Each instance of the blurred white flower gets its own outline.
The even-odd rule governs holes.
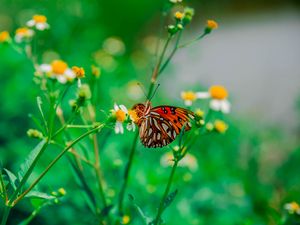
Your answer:
[[[29,27],[34,27],[38,30],[42,30],[41,31],[49,28],[49,24],[47,22],[47,18],[43,15],[34,15],[31,20],[30,20],[25,24]]]

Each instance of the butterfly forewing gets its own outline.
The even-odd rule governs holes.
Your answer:
[[[193,113],[191,111],[181,108],[169,106],[159,106],[151,109],[142,119],[141,125],[139,130],[140,138],[144,146],[149,147],[162,147],[169,144],[174,141],[176,137],[180,132],[183,126],[185,125],[185,130],[189,130],[191,127],[190,120],[194,118]]]

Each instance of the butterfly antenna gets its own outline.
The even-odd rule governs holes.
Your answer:
[[[149,100],[149,101],[153,98],[156,93],[158,88],[160,85],[161,84],[158,84],[155,89],[152,95]]]
[[[137,84],[141,89],[145,97],[147,98],[147,96],[146,92],[144,88],[140,82],[137,82]]]

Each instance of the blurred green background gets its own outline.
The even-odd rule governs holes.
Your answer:
[[[164,73],[160,81],[161,86],[152,103],[184,106],[180,99],[180,91],[190,89],[197,91],[217,82],[228,87],[234,110],[227,119],[231,127],[225,135],[205,138],[190,152],[197,158],[198,169],[178,168],[173,188],[178,188],[179,192],[174,202],[164,215],[167,224],[218,224],[222,225],[241,224],[276,224],[276,219],[284,214],[283,205],[291,201],[300,202],[300,188],[299,165],[300,161],[299,118],[300,77],[298,64],[300,45],[296,40],[299,36],[299,1],[258,1],[225,0],[201,1],[184,1],[184,5],[194,6],[196,13],[193,22],[186,32],[184,39],[188,40],[202,31],[206,19],[213,18],[219,22],[220,28],[194,47],[184,49],[174,58],[174,62]],[[33,49],[41,63],[59,56],[71,65],[79,65],[88,70],[92,64],[100,64],[102,71],[98,88],[98,109],[110,110],[115,102],[130,106],[143,100],[143,95],[132,95],[131,83],[138,80],[147,87],[153,65],[153,58],[150,47],[152,37],[158,35],[162,1],[115,0],[105,1],[88,0],[84,1],[34,1],[0,0],[0,31],[7,30],[11,33],[30,19],[33,14],[45,14],[52,29],[41,33]],[[0,150],[1,164],[15,172],[36,142],[26,137],[26,131],[35,125],[28,117],[30,113],[38,115],[36,104],[37,87],[32,81],[34,69],[31,62],[8,45],[1,44],[0,49],[0,96],[1,100],[0,117]],[[64,186],[67,192],[61,204],[44,208],[31,224],[94,224],[94,219],[90,213],[70,168],[65,166],[67,161],[64,157],[40,183],[39,189],[50,192]],[[160,166],[160,158],[167,149],[160,150],[144,149],[139,145],[128,190],[147,215],[154,215],[170,169]],[[110,136],[100,153],[110,201],[115,202],[120,185],[120,181],[133,137],[131,133]],[[110,37],[118,37],[123,41],[126,49],[125,53],[105,61],[97,60],[105,40]],[[16,224],[29,215],[33,208],[24,200],[11,214],[8,224]],[[43,161],[38,166],[35,175],[42,170],[50,158],[57,154],[58,150],[54,148],[47,151]],[[141,224],[136,212],[132,211],[132,224]]]

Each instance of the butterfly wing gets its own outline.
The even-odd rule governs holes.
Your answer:
[[[144,146],[149,147],[162,147],[169,144],[174,141],[176,137],[180,132],[183,126],[185,125],[185,130],[189,130],[191,128],[190,119],[194,118],[193,112],[185,109],[171,106],[157,106],[159,107],[152,108],[148,114],[143,119],[139,130],[140,138]]]

